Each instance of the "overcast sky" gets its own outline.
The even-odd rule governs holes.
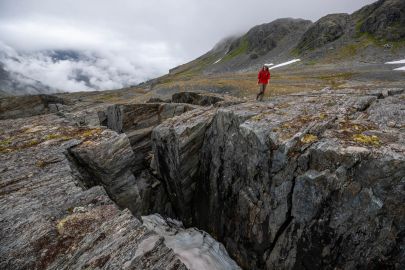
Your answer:
[[[245,32],[255,25],[268,22],[278,18],[288,17],[309,19],[315,21],[326,14],[343,12],[351,13],[374,0],[282,0],[278,1],[248,0],[95,0],[0,0],[0,49],[15,52],[66,49],[95,53],[104,60],[91,60],[93,71],[89,74],[95,76],[94,82],[101,82],[98,88],[119,87],[129,83],[136,83],[168,72],[168,69],[197,57],[209,50],[221,39],[227,36]],[[8,67],[41,80],[46,80],[45,74],[53,69],[60,69],[51,81],[44,81],[55,88],[55,81],[62,80],[56,87],[61,88],[65,82],[59,77],[78,68],[83,69],[91,63],[64,63],[62,68],[58,62],[45,61],[47,56],[35,54],[30,60],[45,62],[39,63],[8,63]],[[87,90],[84,83],[76,86],[69,85],[70,90]],[[96,74],[107,67],[110,71],[102,76]],[[110,76],[106,84],[102,85],[103,76]],[[39,66],[43,68],[39,74],[33,74]],[[123,73],[126,78],[120,78]]]

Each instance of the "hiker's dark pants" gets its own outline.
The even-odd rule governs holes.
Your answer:
[[[259,93],[257,95],[256,100],[261,100],[259,101],[263,100],[265,89],[266,91],[267,84],[259,84]]]

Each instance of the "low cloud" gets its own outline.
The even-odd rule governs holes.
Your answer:
[[[5,69],[10,72],[17,73],[41,82],[57,90],[70,91],[79,91],[98,90],[115,89],[137,84],[141,82],[161,75],[167,72],[167,70],[176,64],[176,59],[170,57],[170,53],[166,44],[161,43],[147,45],[141,44],[137,44],[130,48],[120,48],[118,52],[111,48],[100,50],[95,49],[91,50],[66,50],[62,49],[33,51],[18,51],[4,44],[0,45],[0,49],[3,53],[0,56],[0,60],[4,65]]]
[[[169,69],[195,58],[209,50],[217,42],[224,37],[243,32],[255,25],[268,22],[281,17],[298,17],[315,20],[328,13],[341,12],[351,12],[374,0],[329,0],[327,6],[324,0],[288,0],[280,2],[257,0],[248,1],[228,0],[219,1],[213,0],[200,1],[194,0],[124,0],[114,3],[108,0],[20,0],[17,5],[16,0],[1,0],[0,5],[0,60],[8,70],[39,81],[53,88],[66,91],[99,90],[119,88],[135,84],[167,73]]]
[[[98,27],[84,27],[72,26],[59,19],[42,18],[41,20],[35,18],[29,22],[12,20],[0,25],[0,33],[7,38],[8,43],[0,41],[0,60],[8,71],[18,73],[43,83],[57,90],[70,91],[81,91],[115,89],[137,84],[144,81],[167,73],[169,69],[185,61],[184,57],[178,54],[176,44],[171,44],[164,40],[131,37],[117,31],[116,32]]]

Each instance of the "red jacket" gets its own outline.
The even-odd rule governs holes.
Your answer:
[[[270,79],[270,73],[269,71],[265,69],[266,70],[261,69],[258,74],[258,80],[260,84],[268,84]]]

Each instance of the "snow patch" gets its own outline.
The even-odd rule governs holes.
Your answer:
[[[216,64],[222,60],[222,58],[219,59],[212,64]]]
[[[276,65],[271,67],[270,69],[274,69],[280,67],[292,64],[296,62],[298,62],[302,60],[300,59],[294,59],[289,61]]]
[[[403,60],[399,60],[387,62],[384,64],[396,65],[401,64],[405,64],[405,59],[401,59]],[[401,66],[403,67],[399,67],[392,70],[396,71],[405,71],[405,66]]]
[[[405,59],[401,60],[394,61],[384,63],[386,64],[405,64]]]

